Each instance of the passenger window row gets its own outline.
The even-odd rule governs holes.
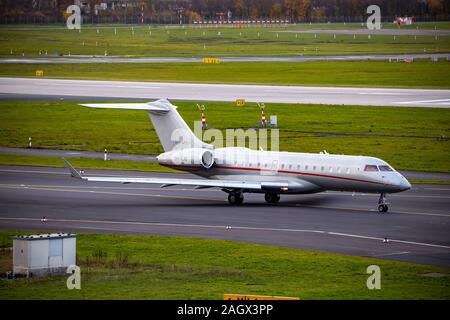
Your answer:
[[[313,165],[315,166],[304,165],[304,171],[317,171],[333,173],[333,172],[350,174],[351,171],[350,168],[345,168],[328,166],[328,167],[323,166],[319,166]],[[291,170],[296,170],[300,171],[302,169],[302,165],[295,165],[282,163],[277,167],[282,170],[288,169]],[[266,162],[265,163],[257,162],[255,164],[256,168],[270,168],[275,169],[276,163],[271,164]],[[364,171],[378,171],[377,166],[373,166],[367,165]],[[382,167],[388,167],[381,169],[382,166],[380,166],[380,171],[392,171],[391,167],[385,166]],[[244,162],[242,164],[237,161],[234,161],[234,165],[236,166],[240,165],[245,166]],[[248,167],[253,167],[253,163],[248,163]]]

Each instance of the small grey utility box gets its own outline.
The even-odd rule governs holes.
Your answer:
[[[270,118],[270,127],[276,128],[277,126],[277,116],[275,115],[271,115]]]
[[[31,235],[17,236],[13,236],[13,271],[15,275],[34,276],[65,273],[67,269],[70,265],[76,265],[76,234],[54,233],[52,234]]]

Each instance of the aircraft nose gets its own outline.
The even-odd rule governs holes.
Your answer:
[[[402,178],[399,184],[399,187],[401,191],[405,191],[411,189],[411,185],[407,179],[403,177]]]

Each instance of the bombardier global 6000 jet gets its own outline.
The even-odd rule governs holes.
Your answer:
[[[239,205],[243,203],[245,193],[263,193],[267,203],[278,203],[281,194],[311,194],[330,190],[380,194],[378,205],[378,212],[387,212],[388,208],[386,194],[400,192],[410,189],[411,185],[403,176],[384,161],[375,157],[361,156],[334,155],[326,153],[317,154],[256,150],[240,147],[215,148],[199,139],[191,130],[173,105],[166,98],[147,103],[89,104],[85,104],[86,107],[143,110],[148,113],[164,150],[156,159],[160,164],[172,168],[189,172],[198,176],[198,179],[170,178],[141,178],[85,176],[75,169],[67,160],[63,159],[73,177],[87,181],[106,182],[159,184],[163,187],[175,185],[190,185],[199,188],[219,188],[228,194],[228,200],[231,205]]]

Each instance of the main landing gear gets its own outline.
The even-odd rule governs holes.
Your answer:
[[[278,203],[280,199],[280,196],[278,194],[272,193],[265,193],[265,201],[268,203]]]
[[[230,192],[228,195],[228,201],[230,205],[240,205],[243,203],[244,197],[242,192]]]
[[[230,205],[240,205],[243,203],[244,199],[243,192],[239,191],[227,191],[228,193],[228,201]],[[280,195],[279,195],[275,193],[265,193],[265,201],[268,203],[278,203],[280,199]]]
[[[388,211],[388,202],[387,202],[385,193],[381,193],[380,196],[378,203],[378,210],[380,213],[384,213]]]

